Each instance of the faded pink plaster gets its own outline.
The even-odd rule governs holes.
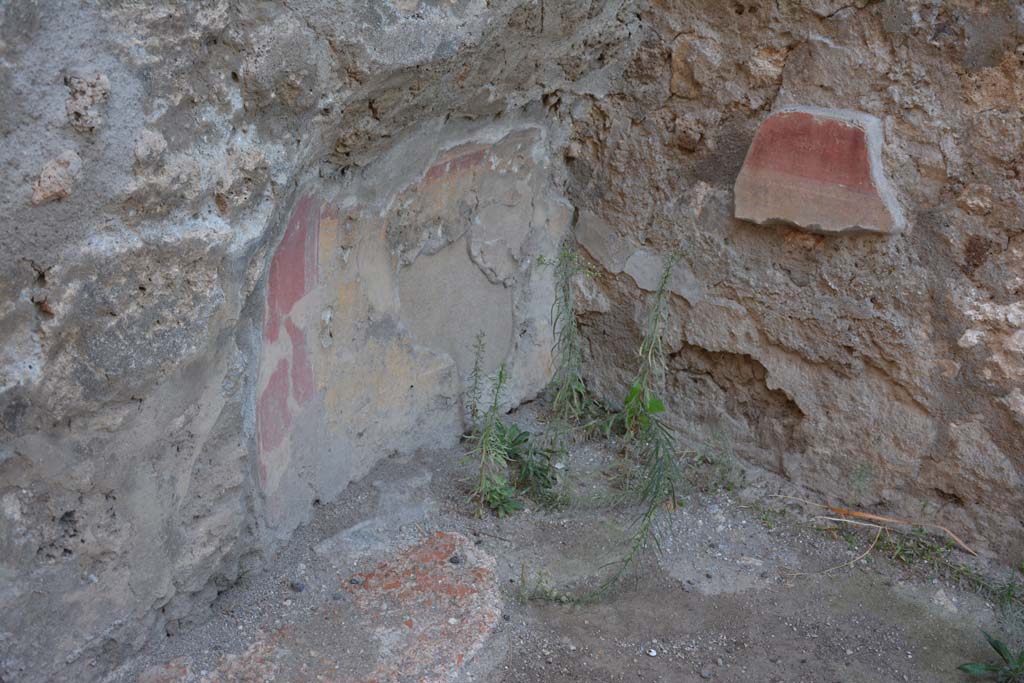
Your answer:
[[[257,426],[259,438],[260,452],[266,452],[272,450],[281,444],[291,424],[291,417],[288,407],[288,398],[290,391],[288,373],[289,365],[287,359],[281,358],[278,363],[259,399],[257,410]]]
[[[745,166],[755,170],[780,174],[816,183],[838,185],[860,193],[874,194],[876,190],[872,179],[865,132],[861,128],[842,121],[801,112],[775,114],[763,122],[759,128],[745,161]]]
[[[895,198],[885,179],[879,149],[882,134],[880,123],[868,115],[851,112],[821,110],[781,112],[771,115],[759,128],[734,186],[734,216],[763,225],[781,223],[828,234],[856,231],[883,233],[900,232],[904,224]]]
[[[472,168],[480,164],[483,160],[486,152],[482,148],[474,151],[466,153],[436,164],[427,170],[425,181],[427,184],[433,182],[444,176],[463,172]]]
[[[287,332],[291,347],[291,363],[286,356],[278,358],[275,368],[259,398],[257,409],[257,431],[261,454],[273,451],[283,443],[292,425],[294,406],[289,404],[290,397],[298,407],[307,402],[315,395],[315,380],[304,331],[291,317],[296,304],[317,286],[318,272],[319,206],[314,197],[303,195],[296,202],[283,237],[272,258],[267,287],[267,299],[263,333],[265,348],[264,359],[280,356],[273,350],[280,341],[282,326]],[[266,484],[266,462],[260,462],[260,482]]]
[[[305,333],[293,323],[290,318],[285,318],[285,325],[292,347],[291,381],[292,389],[292,394],[297,404],[301,405],[313,398],[315,391],[314,374],[307,350]]]
[[[318,212],[315,207],[313,198],[305,195],[299,198],[293,211],[284,235],[271,262],[267,288],[267,306],[264,328],[264,340],[271,343],[275,342],[279,336],[282,319],[287,316],[298,301],[315,287],[317,279],[317,266]]]

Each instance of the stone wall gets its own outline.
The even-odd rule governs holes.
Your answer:
[[[846,503],[943,522],[1007,562],[1023,559],[1024,459],[1024,198],[1024,10],[1017,1],[492,0],[323,2],[36,3],[23,0],[0,8],[0,480],[0,678],[5,681],[93,680],[152,635],[188,627],[225,588],[306,518],[315,500],[331,500],[388,453],[456,442],[462,428],[460,397],[477,330],[486,333],[488,370],[505,360],[513,371],[507,405],[537,394],[549,372],[551,273],[537,266],[570,229],[602,274],[581,285],[588,379],[596,392],[614,402],[631,373],[645,301],[667,252],[684,254],[671,280],[668,399],[673,419],[696,443],[725,432],[740,457]],[[755,133],[771,114],[794,109],[831,121],[850,151],[813,173],[782,134],[736,184]],[[816,215],[792,213],[806,195],[824,199]],[[866,213],[838,214],[875,195]]]
[[[1015,564],[1024,558],[1024,409],[1024,316],[1024,5],[1018,2],[714,2],[667,0],[640,8],[642,37],[614,94],[568,102],[561,119],[574,130],[567,148],[570,198],[581,213],[576,238],[606,273],[583,291],[592,383],[602,395],[622,397],[644,312],[641,290],[653,290],[661,255],[678,249],[683,255],[672,282],[668,395],[671,413],[696,446],[724,435],[742,458],[823,493],[832,501],[944,524]],[[769,114],[796,107],[809,122],[840,121],[826,132],[833,150],[846,143],[848,150],[829,157],[806,124],[797,136],[765,131]],[[760,126],[763,151],[750,147]],[[872,144],[879,158],[868,164]]]
[[[486,333],[488,371],[505,361],[511,370],[508,406],[538,393],[549,373],[551,274],[536,258],[552,254],[570,226],[574,210],[562,197],[559,132],[548,125],[544,83],[561,81],[559,60],[574,60],[627,33],[617,4],[570,3],[541,17],[533,2],[342,3],[326,2],[229,3],[5,3],[0,11],[0,216],[0,612],[0,679],[6,681],[93,680],[153,634],[172,633],[201,618],[211,600],[309,516],[315,500],[328,501],[388,454],[456,443],[463,429],[461,393],[476,333]],[[573,73],[598,87],[611,78],[589,63]]]

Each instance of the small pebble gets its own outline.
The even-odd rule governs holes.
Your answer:
[[[722,658],[717,658],[716,660],[716,664],[720,667],[724,665],[724,662]]]
[[[701,669],[700,674],[701,678],[707,680],[712,678],[713,674],[712,669],[708,666],[706,666]]]
[[[306,587],[303,581],[293,580],[289,582],[289,588],[293,591],[299,593],[303,592]]]
[[[449,563],[456,565],[461,564],[462,560],[459,555],[454,555],[449,558]]]
[[[657,650],[652,648],[647,650],[647,655],[651,657],[656,657],[658,654]]]
[[[352,585],[361,585],[362,581],[359,577],[352,577],[348,582]]]

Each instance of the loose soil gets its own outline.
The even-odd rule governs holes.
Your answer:
[[[664,513],[659,532],[662,553],[649,553],[631,578],[602,599],[578,604],[561,596],[579,596],[598,585],[624,550],[637,509],[617,503],[614,474],[623,461],[615,441],[582,442],[562,461],[562,487],[571,493],[569,505],[553,511],[527,500],[526,509],[501,520],[490,514],[478,519],[468,496],[473,470],[461,451],[440,451],[388,458],[335,502],[318,506],[309,522],[257,572],[245,576],[217,599],[206,622],[153,642],[108,678],[108,682],[447,680],[516,683],[594,681],[878,683],[885,680],[936,683],[968,680],[955,670],[960,662],[992,660],[979,629],[999,629],[992,605],[919,569],[891,562],[876,551],[861,558],[872,536],[851,544],[824,530],[815,510],[778,495],[796,493],[783,479],[730,462],[726,482],[718,472],[703,481],[719,484],[691,492],[682,508]],[[423,586],[428,581],[448,597],[442,604],[403,603],[403,589],[379,595],[361,592],[370,576],[384,566]],[[439,537],[448,543],[436,566],[401,569]],[[509,418],[526,428],[538,430],[539,408],[527,405]],[[407,624],[409,631],[389,625],[389,617]]]

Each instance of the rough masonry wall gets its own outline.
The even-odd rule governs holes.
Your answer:
[[[489,369],[505,359],[514,368],[509,403],[533,394],[547,376],[549,273],[535,265],[569,227],[605,273],[583,286],[589,381],[597,393],[614,401],[631,374],[646,292],[654,287],[663,255],[679,248],[684,258],[672,278],[671,353],[667,397],[674,421],[697,441],[726,431],[740,456],[839,500],[944,522],[1007,560],[1021,560],[1024,459],[1024,315],[1022,7],[1017,0],[656,0],[398,0],[251,2],[38,3],[24,0],[0,8],[0,579],[0,676],[4,681],[93,680],[150,636],[186,627],[230,583],[307,516],[313,500],[333,497],[390,451],[453,441],[462,425],[458,398],[475,332],[487,332]],[[906,225],[890,234],[826,234],[735,219],[734,187],[759,124],[789,106],[856,112],[881,121],[881,158]]]
[[[629,47],[631,15],[614,2],[572,2],[544,9],[531,0],[343,3],[308,0],[259,3],[197,2],[139,3],[11,2],[0,8],[0,503],[0,678],[5,681],[94,680],[153,634],[172,633],[198,618],[217,595],[309,514],[313,500],[338,496],[345,484],[394,451],[454,442],[462,428],[460,393],[467,348],[480,328],[488,334],[489,368],[505,359],[514,370],[509,402],[535,394],[548,373],[550,273],[535,267],[538,254],[551,253],[573,217],[558,180],[561,132],[549,130],[544,95],[561,85],[595,93],[622,70],[612,55]],[[462,304],[462,319],[446,320],[446,301]]]
[[[946,524],[1010,562],[1024,559],[1024,109],[1024,6],[1019,2],[834,1],[734,2],[663,0],[641,8],[642,38],[618,88],[608,98],[567,99],[559,114],[575,130],[567,150],[570,197],[581,213],[576,238],[606,272],[581,292],[589,310],[583,315],[592,384],[603,396],[622,396],[632,369],[644,308],[641,290],[653,290],[661,256],[678,248],[683,256],[671,283],[670,352],[666,392],[672,416],[696,445],[726,435],[742,458],[822,492],[835,502]],[[791,107],[871,115],[881,122],[883,161],[906,220],[902,235],[847,233],[840,206],[806,206],[835,199],[805,191],[851,171],[841,156],[813,177],[792,178],[766,193],[779,176],[736,182],[758,127],[770,114]],[[800,156],[798,145],[815,144],[809,131],[769,153]],[[890,229],[881,210],[873,210],[877,230]],[[764,167],[785,168],[785,158]],[[863,193],[862,206],[878,199]]]

